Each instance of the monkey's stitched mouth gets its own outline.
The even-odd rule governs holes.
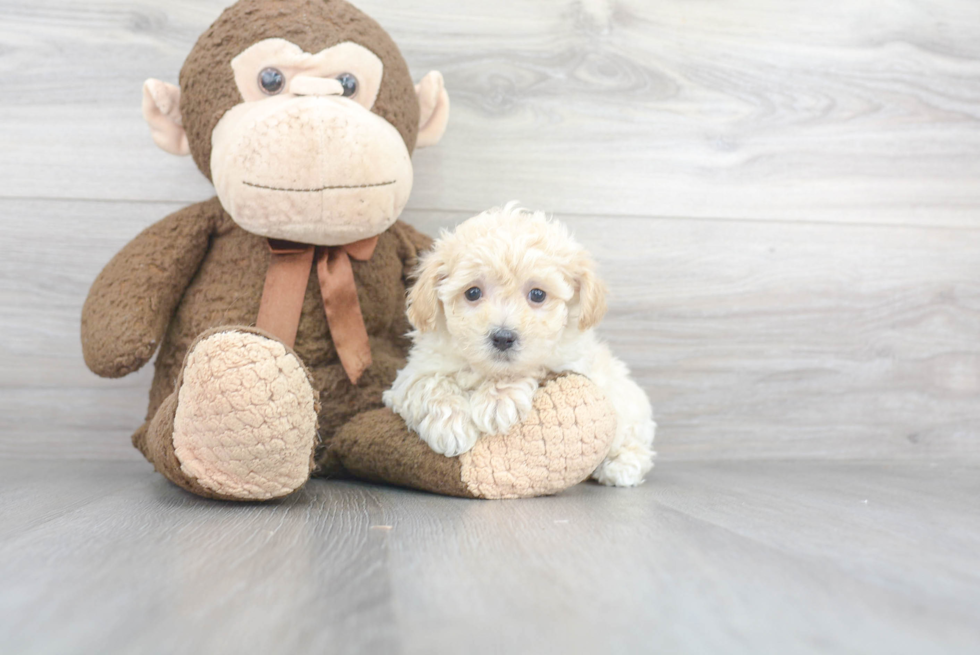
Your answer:
[[[329,190],[352,189],[358,189],[380,187],[396,184],[396,180],[392,180],[383,182],[357,185],[345,185],[325,186],[317,188],[300,189],[284,188],[262,185],[244,181],[244,185],[260,189],[286,192],[307,193],[314,193]]]

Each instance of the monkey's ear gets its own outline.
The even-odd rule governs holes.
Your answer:
[[[431,71],[415,86],[420,108],[420,120],[416,148],[423,148],[434,145],[439,142],[445,132],[448,120],[450,106],[449,97],[444,87],[443,75],[437,71]]]
[[[144,118],[150,127],[153,140],[162,149],[169,153],[180,156],[190,155],[189,142],[182,121],[179,107],[181,94],[179,87],[154,79],[149,79],[144,84],[143,89],[142,110]]]

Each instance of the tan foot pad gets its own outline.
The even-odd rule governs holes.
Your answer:
[[[583,376],[566,375],[548,382],[535,394],[532,411],[524,422],[515,426],[507,435],[482,436],[472,450],[460,456],[462,482],[474,497],[493,499],[522,498],[552,494],[585,480],[605,458],[615,432],[616,420],[611,407],[596,386]]]
[[[222,496],[245,500],[264,500],[284,496],[302,486],[308,478],[316,436],[315,396],[303,366],[280,342],[252,333],[229,331],[210,335],[195,346],[185,361],[174,424],[173,441],[175,453],[184,474],[196,480],[201,486]]]

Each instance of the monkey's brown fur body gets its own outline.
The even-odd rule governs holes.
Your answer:
[[[374,254],[366,261],[352,261],[354,280],[373,361],[355,385],[344,372],[329,328],[315,272],[309,278],[294,346],[254,328],[272,255],[266,239],[242,229],[217,198],[181,210],[145,230],[113,258],[93,284],[82,315],[82,343],[87,365],[100,376],[118,377],[139,369],[159,350],[146,422],[133,435],[134,443],[169,480],[201,496],[239,500],[263,499],[292,493],[309,476],[345,473],[459,496],[512,497],[553,493],[588,476],[604,455],[615,428],[609,407],[588,381],[573,376],[554,380],[541,389],[531,416],[509,434],[487,439],[476,450],[454,459],[432,453],[392,412],[381,408],[381,395],[404,362],[408,346],[405,294],[417,257],[432,241],[399,220],[380,233]],[[372,51],[384,63],[384,76],[372,111],[394,127],[411,153],[419,130],[419,104],[408,70],[395,45],[377,23],[341,0],[243,0],[227,10],[199,40],[180,73],[180,119],[163,127],[181,131],[200,170],[212,178],[212,133],[228,111],[244,102],[229,62],[249,46],[267,39],[284,39],[313,54],[350,41]],[[326,97],[322,106],[344,101]]]

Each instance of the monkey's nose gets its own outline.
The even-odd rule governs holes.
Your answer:
[[[340,81],[334,78],[327,78],[306,75],[293,78],[290,84],[290,93],[301,96],[329,96],[333,95],[342,96],[344,92],[344,88]]]
[[[490,339],[494,347],[501,352],[508,350],[513,347],[518,340],[518,334],[514,331],[506,329],[499,329],[490,334]]]

